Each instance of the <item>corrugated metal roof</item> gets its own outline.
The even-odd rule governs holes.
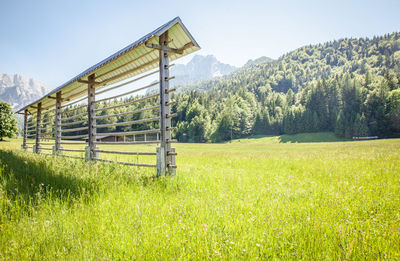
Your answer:
[[[47,97],[55,94],[59,91],[62,91],[63,98],[68,95],[72,99],[76,99],[85,96],[85,90],[87,90],[87,84],[80,83],[78,80],[87,80],[88,76],[95,73],[96,77],[96,82],[107,80],[107,85],[123,80],[142,73],[154,68],[158,67],[158,50],[146,47],[145,42],[158,44],[159,38],[164,32],[168,31],[168,46],[176,49],[180,49],[187,45],[182,54],[176,53],[169,53],[170,62],[200,49],[198,44],[183,24],[180,18],[177,17],[148,34],[100,62],[89,68],[62,85],[50,92],[40,99],[20,109],[17,113],[21,113],[28,108],[42,102],[42,108],[45,110],[55,106],[55,100]],[[96,89],[104,87],[105,86],[96,86]],[[117,76],[121,74],[126,74],[122,76]]]

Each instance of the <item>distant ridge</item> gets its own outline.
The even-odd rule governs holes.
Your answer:
[[[33,101],[38,99],[46,94],[50,89],[47,85],[35,79],[24,76],[20,74],[15,74],[13,75],[0,73],[0,100],[10,103],[14,110],[15,110]]]
[[[186,65],[178,64],[171,68],[171,75],[175,75],[175,80],[171,82],[173,86],[178,86],[185,85],[193,83],[197,81],[211,78],[225,75],[230,73],[237,69],[236,67],[228,64],[225,64],[217,60],[215,56],[211,55],[204,56],[200,55],[195,55]]]

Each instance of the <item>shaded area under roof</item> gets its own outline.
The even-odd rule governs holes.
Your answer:
[[[57,88],[53,90],[38,100],[18,110],[17,113],[23,113],[26,108],[32,114],[36,112],[35,108],[40,101],[42,105],[43,112],[50,109],[54,109],[55,105],[55,94],[60,91],[62,92],[63,101],[70,101],[87,95],[87,84],[78,81],[82,80],[87,81],[89,75],[95,74],[95,81],[101,83],[95,86],[97,90],[106,86],[145,72],[158,67],[159,57],[159,50],[147,47],[146,44],[158,44],[160,35],[168,31],[168,47],[180,50],[182,52],[169,52],[169,58],[170,62],[200,49],[198,44],[186,28],[179,17],[177,17],[148,34],[100,62],[91,67]]]

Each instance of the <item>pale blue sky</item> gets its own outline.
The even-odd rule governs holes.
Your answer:
[[[63,1],[59,0],[35,1],[0,0],[0,72],[12,74],[19,73],[42,81],[55,88],[89,67],[141,37],[174,17],[179,16],[203,49],[196,54],[213,54],[223,62],[239,66],[243,65],[247,60],[263,56],[277,58],[283,54],[302,46],[347,37],[371,37],[400,30],[400,0],[363,1],[357,0],[319,1],[315,0],[301,1],[292,0],[266,1],[205,0],[201,1],[116,1]],[[192,57],[188,57],[176,62],[185,63]]]

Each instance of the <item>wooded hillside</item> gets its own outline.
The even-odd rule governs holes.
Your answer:
[[[346,137],[375,135],[381,137],[400,137],[400,33],[393,33],[381,37],[353,39],[346,39],[300,48],[283,56],[279,60],[262,59],[258,62],[250,63],[226,76],[199,82],[193,85],[178,87],[178,94],[172,97],[177,101],[171,109],[178,114],[173,123],[177,128],[174,135],[179,141],[192,142],[222,141],[254,134],[291,134],[305,132],[332,131],[339,137]],[[128,121],[155,116],[160,112],[156,110],[115,118],[105,118],[98,121],[105,123]],[[98,132],[125,131],[143,129],[154,127],[159,123],[143,123],[131,126],[111,127]],[[124,106],[102,113],[110,115],[137,109],[146,104],[137,104],[136,107]],[[122,103],[134,97],[121,100],[114,100],[112,104]],[[66,114],[82,113],[79,109]],[[82,133],[70,133],[70,135],[78,135]],[[99,106],[108,106],[106,103]],[[82,112],[87,108],[82,107]]]

